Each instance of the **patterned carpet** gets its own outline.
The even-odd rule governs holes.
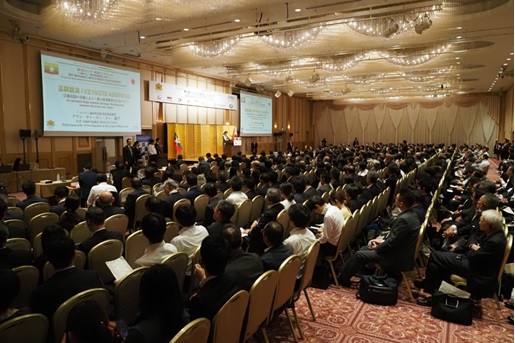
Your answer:
[[[502,306],[500,324],[496,319],[494,311],[495,307],[493,300],[482,300],[483,319],[474,319],[472,326],[464,326],[447,322],[434,318],[430,314],[430,308],[420,306],[409,302],[406,289],[404,285],[399,286],[399,302],[394,306],[382,306],[366,304],[355,298],[356,290],[332,286],[327,290],[312,289],[308,290],[317,321],[313,323],[304,295],[297,303],[297,311],[305,339],[301,342],[336,343],[373,343],[382,342],[389,343],[406,342],[429,343],[459,343],[463,342],[488,343],[514,342],[514,327],[506,321],[507,316],[513,315],[513,311]],[[267,326],[267,331],[271,342],[294,342],[286,318],[283,314]],[[261,342],[263,336],[259,333],[254,336],[252,342]]]

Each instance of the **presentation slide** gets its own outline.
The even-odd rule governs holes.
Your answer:
[[[141,106],[140,75],[139,71],[117,68],[52,54],[41,53],[41,63],[43,102],[43,128],[45,136],[130,136],[141,132]]]
[[[272,97],[244,92],[240,92],[240,136],[244,137],[247,136],[268,136],[272,135]]]

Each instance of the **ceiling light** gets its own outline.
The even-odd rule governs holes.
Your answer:
[[[457,36],[456,39],[461,39],[463,37],[461,36]]]
[[[454,58],[457,60],[458,60],[461,58],[459,57]]]
[[[387,27],[383,32],[383,36],[387,38],[391,37],[393,34],[397,33],[399,29],[399,25],[392,19],[390,19]]]
[[[462,28],[463,27],[460,26],[456,27],[456,29],[461,30]]]
[[[63,15],[79,22],[96,23],[109,18],[112,14],[112,10],[116,7],[118,0],[91,0],[87,1],[77,0],[55,0],[51,2],[56,5],[58,11]]]
[[[189,28],[184,28],[183,31],[189,31]]]
[[[245,79],[244,84],[248,87],[250,87],[252,85],[253,81],[249,76]]]
[[[508,61],[509,61],[512,59],[510,58],[505,59]]]
[[[156,17],[155,19],[156,21],[160,21],[163,19],[160,17]]]
[[[239,23],[240,21],[240,19],[235,19],[234,22]]]
[[[506,66],[509,64],[507,63],[502,64],[505,66]]]
[[[146,37],[142,35],[141,34],[140,39],[145,39]]]
[[[427,14],[425,14],[421,21],[414,25],[416,26],[414,26],[416,34],[421,34],[432,26],[432,22],[428,15]]]
[[[279,90],[273,95],[277,98],[279,98],[282,94]]]
[[[293,90],[289,90],[287,94],[288,94],[289,97],[292,97],[294,95],[294,91]]]
[[[301,8],[297,8],[293,11],[297,12],[301,12],[302,11]]]

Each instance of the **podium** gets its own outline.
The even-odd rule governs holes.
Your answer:
[[[224,147],[223,153],[228,157],[230,157],[237,154],[240,150],[241,152],[241,138],[239,141],[233,140],[225,142]]]

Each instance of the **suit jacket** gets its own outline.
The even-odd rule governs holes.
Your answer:
[[[203,317],[212,320],[223,305],[237,292],[242,289],[239,283],[233,274],[224,273],[222,276],[218,276],[210,279],[205,282],[196,294],[192,296],[187,305],[191,320]]]
[[[32,255],[30,251],[20,250],[13,250],[7,247],[3,247],[5,248],[0,249],[0,269],[10,269],[25,265],[32,265],[33,263]]]
[[[51,206],[50,212],[56,213],[59,217],[66,211],[65,202],[63,201],[57,204],[58,205]]]
[[[216,197],[211,198],[205,210],[205,215],[201,223],[201,225],[207,228],[210,225],[215,221],[213,217],[214,211],[214,210],[216,206],[220,200],[217,195]]]
[[[93,288],[102,288],[103,284],[97,271],[89,270],[81,270],[74,267],[56,272],[53,276],[44,283],[35,289],[31,294],[29,306],[32,312],[41,313],[51,320],[55,311],[60,305],[71,297],[83,291]]]
[[[294,199],[296,203],[301,204],[302,204],[308,199],[304,193],[295,193],[294,195]]]
[[[104,211],[106,220],[108,217],[118,214],[125,214],[125,210],[120,207],[112,205],[104,207],[101,209]]]
[[[184,198],[190,199],[191,205],[194,205],[194,202],[195,198],[204,193],[196,186],[192,186],[194,187],[190,187],[184,195]]]
[[[390,232],[382,243],[377,246],[375,250],[379,256],[379,261],[382,267],[387,271],[403,271],[412,270],[414,261],[414,254],[419,233],[420,223],[416,213],[410,208],[399,214],[392,222]]]
[[[133,165],[136,166],[138,162],[138,160],[140,160],[142,156],[141,150],[139,148],[132,146],[133,160]],[[133,172],[135,172],[134,169]]]
[[[119,192],[122,190],[122,181],[124,177],[131,177],[132,175],[128,170],[124,169],[122,170],[115,170],[112,174],[113,184]],[[129,165],[132,166],[132,164]]]
[[[41,202],[49,203],[48,202],[48,200],[44,198],[38,197],[36,195],[32,195],[30,196],[29,196],[25,199],[19,202],[18,203],[16,206],[24,210],[25,210],[26,207],[34,203]]]
[[[284,208],[283,204],[279,203],[270,206],[260,217],[256,226],[249,233],[249,252],[253,252],[259,254],[257,255],[262,255],[265,249],[265,245],[263,241],[262,230],[270,221],[275,221],[278,215]]]
[[[225,273],[235,273],[238,277],[240,281],[242,286],[245,290],[249,291],[255,281],[264,271],[263,265],[259,256],[255,254],[251,253],[245,253],[241,248],[231,252],[231,255],[225,270]]]
[[[140,187],[139,189],[135,189],[134,191],[127,195],[126,201],[124,206],[125,214],[128,216],[129,220],[129,226],[134,225],[135,211],[135,207],[137,198],[142,195],[147,194],[149,193]]]
[[[308,187],[304,192],[305,195],[307,199],[308,199],[315,195],[320,195],[314,187]]]
[[[83,200],[87,199],[91,190],[91,189],[95,184],[96,186],[96,173],[90,170],[87,170],[80,173],[79,174],[79,184],[81,188],[80,189],[80,198]]]
[[[124,165],[126,162],[126,166],[130,168],[131,167],[134,165],[134,159],[132,147],[125,145],[123,148],[123,157]]]
[[[273,270],[278,270],[281,265],[287,258],[293,254],[291,248],[283,244],[276,247],[272,247],[260,257],[263,264],[264,271]]]
[[[317,192],[321,195],[322,195],[326,192],[331,191],[332,189],[330,185],[331,184],[324,184],[326,185],[321,185],[317,190]]]
[[[475,296],[482,297],[490,297],[497,291],[497,279],[507,242],[502,229],[488,236],[484,234],[479,240],[480,249],[475,251],[469,250],[466,256],[469,264],[467,276],[467,290]]]
[[[166,218],[173,218],[173,207],[176,202],[184,197],[183,195],[178,192],[173,192],[175,193],[171,193],[164,199],[163,204],[162,215]]]
[[[123,237],[121,233],[116,231],[109,231],[105,229],[102,229],[95,232],[91,237],[80,243],[77,249],[84,252],[87,256],[91,250],[95,246],[100,243],[110,239],[117,239],[123,242]]]
[[[215,234],[220,234],[221,230],[223,226],[229,223],[232,223],[229,221],[225,222],[221,222],[215,221],[213,223],[206,228],[208,232],[210,235]]]
[[[250,190],[244,193],[246,194],[248,199],[251,200],[256,196],[259,194],[253,189]]]

